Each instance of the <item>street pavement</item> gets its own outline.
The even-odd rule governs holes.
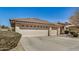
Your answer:
[[[48,37],[22,37],[20,41],[20,43],[17,47],[17,48],[13,50],[15,51],[79,51],[79,38],[76,38],[64,37],[50,36]],[[11,51],[13,51],[12,49]]]

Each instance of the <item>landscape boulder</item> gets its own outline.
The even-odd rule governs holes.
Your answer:
[[[21,34],[15,32],[5,31],[0,31],[0,51],[6,51],[16,47],[19,41],[20,41],[21,35]]]

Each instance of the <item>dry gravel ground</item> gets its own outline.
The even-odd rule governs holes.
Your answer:
[[[20,42],[17,47],[11,50],[12,51],[79,51],[79,38],[76,38],[64,37],[50,36],[48,37],[22,37],[20,41]]]

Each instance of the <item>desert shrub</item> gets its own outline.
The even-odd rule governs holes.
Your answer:
[[[21,34],[19,33],[7,31],[0,31],[0,51],[5,51],[15,48],[19,42],[21,37]]]
[[[78,33],[73,33],[73,37],[78,37]]]
[[[76,32],[70,32],[71,36],[72,35]]]
[[[67,34],[70,32],[67,30],[65,30],[64,33]]]

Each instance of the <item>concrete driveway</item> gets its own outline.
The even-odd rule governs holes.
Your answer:
[[[79,51],[79,38],[75,38],[63,37],[52,36],[48,37],[22,37],[20,43],[19,47],[17,45],[18,49],[18,50],[16,49],[18,51],[20,48],[20,50],[25,51]]]

